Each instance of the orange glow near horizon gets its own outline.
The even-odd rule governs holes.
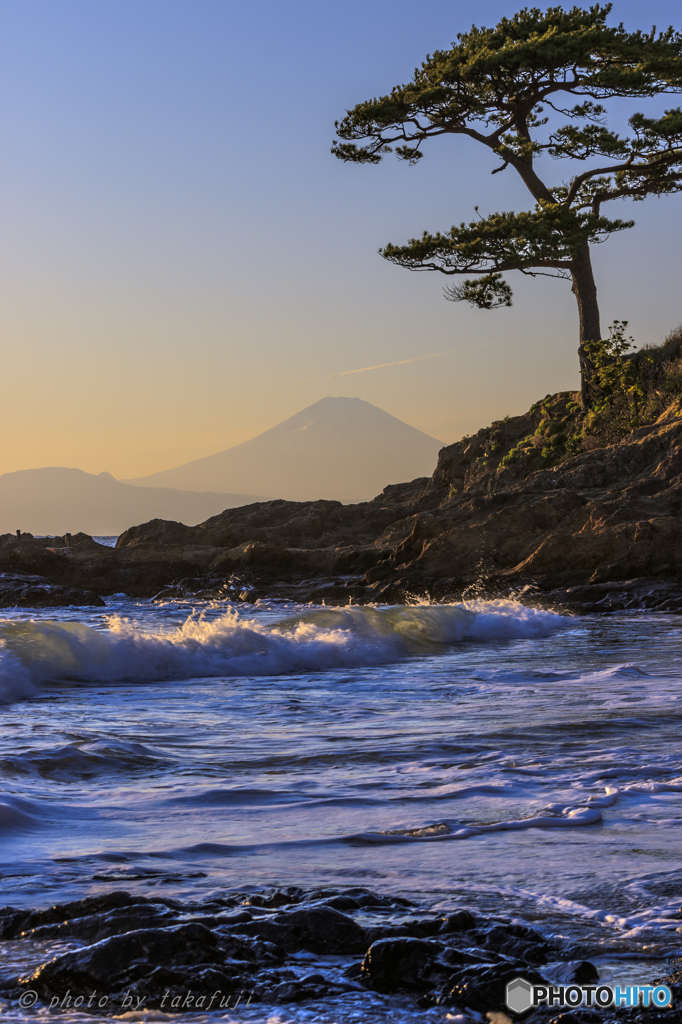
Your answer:
[[[410,78],[416,63],[469,27],[467,7],[434,0],[414,19],[413,5],[397,0],[343,6],[262,4],[116,3],[49,5],[29,1],[4,7],[0,52],[3,81],[0,231],[0,473],[57,465],[133,479],[227,449],[266,430],[329,394],[359,397],[445,443],[520,411],[545,394],[578,387],[577,313],[568,283],[508,275],[515,296],[513,308],[482,311],[444,301],[440,274],[411,274],[380,259],[376,249],[468,219],[476,204],[483,210],[528,208],[528,195],[510,170],[492,178],[493,156],[468,140],[437,139],[416,168],[389,158],[378,167],[346,166],[329,154],[334,122],[348,106]],[[682,195],[637,205],[637,226],[594,252],[603,323],[626,318],[638,345],[659,342],[679,321],[675,217],[682,209]],[[502,0],[484,0],[480,20],[492,23],[511,10]],[[652,0],[645,18],[668,23],[674,11],[668,0]],[[632,0],[621,0],[617,17],[642,22]],[[566,169],[552,162],[548,171],[558,182]]]

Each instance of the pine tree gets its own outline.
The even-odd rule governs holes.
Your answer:
[[[529,276],[545,275],[570,279],[579,310],[579,354],[584,408],[591,400],[589,343],[601,339],[600,317],[589,247],[632,225],[634,221],[604,216],[604,205],[617,199],[638,199],[682,191],[682,111],[678,106],[655,118],[638,113],[629,118],[630,133],[622,135],[608,127],[606,101],[615,97],[640,98],[682,92],[682,35],[671,28],[661,32],[626,31],[623,25],[607,26],[611,4],[583,8],[524,9],[490,29],[474,27],[448,49],[429,54],[409,84],[393,88],[390,94],[358,104],[339,122],[332,152],[343,161],[377,164],[390,151],[414,166],[422,157],[425,142],[442,135],[464,135],[487,147],[499,161],[492,174],[512,168],[519,174],[535,202],[530,211],[494,213],[400,245],[388,244],[379,253],[388,260],[413,271],[437,271],[448,276],[479,274],[444,289],[447,298],[487,309],[511,304],[511,289],[501,274],[515,269]],[[537,158],[543,154],[580,162],[568,183],[549,185],[538,175]]]

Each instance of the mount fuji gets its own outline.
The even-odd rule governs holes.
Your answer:
[[[389,484],[432,474],[442,443],[360,398],[326,397],[259,435],[225,451],[147,476],[124,481],[138,486],[171,488],[181,490],[266,494],[291,500],[335,499],[345,501],[369,500]]]

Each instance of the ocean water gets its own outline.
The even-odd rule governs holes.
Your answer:
[[[682,618],[649,612],[575,618],[503,601],[387,608],[296,607],[273,602],[247,606],[113,601],[105,608],[4,612],[0,627],[0,884],[3,905],[39,907],[115,888],[196,899],[228,889],[297,884],[306,887],[359,885],[408,896],[422,906],[468,907],[480,914],[504,914],[596,950],[601,977],[647,981],[652,966],[682,951],[682,659]],[[351,992],[327,1007],[309,1004],[173,1017],[175,1021],[287,1022],[446,1021],[446,1010],[412,1011],[389,997],[373,996],[360,1007]],[[2,1021],[37,1020],[35,1012],[6,1007]],[[90,1014],[66,1013],[49,1020],[96,1020]],[[0,959],[12,955],[13,944],[0,943]]]

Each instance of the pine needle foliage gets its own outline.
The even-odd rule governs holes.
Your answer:
[[[512,167],[526,184],[534,203],[530,210],[497,212],[398,244],[388,243],[379,252],[385,259],[413,271],[435,271],[449,276],[478,274],[483,276],[445,289],[446,297],[487,309],[511,305],[511,290],[500,275],[511,270],[571,280],[580,316],[580,352],[584,406],[598,400],[589,385],[595,368],[584,345],[602,338],[589,247],[633,225],[634,221],[605,215],[603,208],[613,200],[638,200],[682,191],[682,108],[665,109],[658,117],[633,114],[626,135],[609,126],[607,101],[617,98],[642,98],[682,93],[682,35],[671,27],[662,31],[630,31],[607,23],[612,4],[587,7],[525,8],[491,28],[476,28],[460,34],[450,48],[429,54],[407,84],[394,87],[388,94],[359,103],[338,122],[332,152],[343,161],[376,165],[390,152],[413,166],[422,161],[427,142],[442,135],[463,135],[487,147],[496,163],[493,175]],[[538,174],[537,158],[544,155],[572,164],[567,181],[549,183]]]

